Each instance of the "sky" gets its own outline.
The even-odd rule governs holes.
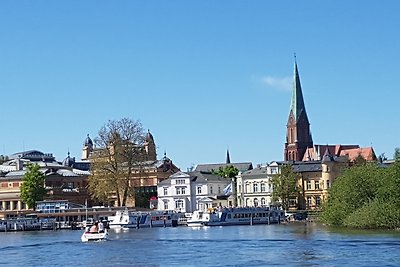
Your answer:
[[[165,153],[182,171],[196,164],[225,163],[227,148],[232,162],[251,162],[255,165],[283,159],[283,154],[291,97],[295,53],[299,71],[305,104],[315,144],[357,144],[363,147],[372,146],[378,156],[383,153],[389,158],[393,157],[394,149],[399,146],[400,125],[397,120],[400,92],[400,33],[399,1],[314,1],[217,1],[213,0],[193,1],[127,1],[73,1],[20,1],[2,0],[0,4],[0,136],[1,154],[7,155],[28,150],[37,150],[52,154],[61,162],[69,153],[80,160],[83,143],[88,133],[94,140],[101,127],[111,120],[126,118],[138,121],[154,135],[159,159]]]

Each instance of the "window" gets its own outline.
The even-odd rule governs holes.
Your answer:
[[[201,186],[198,186],[197,189],[197,194],[202,194],[202,190]]]
[[[261,198],[261,205],[264,206],[266,205],[266,202],[265,198]]]
[[[176,184],[185,184],[185,179],[177,179],[176,182]]]
[[[221,188],[222,187],[218,186],[218,194],[221,194]]]
[[[168,210],[169,209],[168,206],[168,201],[164,201],[164,210]]]
[[[311,180],[307,181],[307,187],[306,185],[307,190],[311,190],[311,181],[309,181]]]
[[[184,201],[182,200],[176,200],[175,205],[176,209],[178,210],[182,210],[184,207]]]
[[[316,180],[315,183],[315,190],[318,190],[319,188],[319,181]]]
[[[168,194],[168,188],[163,188],[164,197],[165,196],[169,195]]]
[[[258,183],[254,183],[253,186],[253,192],[258,192]]]
[[[213,188],[211,184],[209,190],[210,188],[210,194],[213,194]]]
[[[258,204],[258,200],[256,197],[254,200],[254,206],[257,207],[258,207],[259,203]]]
[[[326,188],[329,189],[330,187],[330,182],[328,179],[326,182]]]
[[[320,206],[321,204],[321,200],[320,196],[316,196],[316,206]]]
[[[176,187],[176,194],[178,195],[182,195],[186,194],[186,187]]]
[[[250,185],[248,184],[246,184],[245,192],[243,193],[249,193],[250,191]]]
[[[261,183],[261,192],[265,192],[266,188],[266,187],[265,183]]]
[[[289,206],[291,207],[293,207],[297,206],[297,202],[296,198],[293,198],[289,199]]]
[[[312,197],[310,196],[308,196],[307,199],[308,206],[311,207],[312,205]]]

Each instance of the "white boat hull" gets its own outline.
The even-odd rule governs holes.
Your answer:
[[[96,233],[84,232],[81,237],[81,241],[83,242],[98,241],[107,240],[108,236],[108,231],[106,230],[105,232],[101,233]]]

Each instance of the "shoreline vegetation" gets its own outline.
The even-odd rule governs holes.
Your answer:
[[[354,166],[345,170],[343,174],[336,179],[331,188],[328,200],[324,205],[321,215],[321,221],[331,226],[335,226],[359,229],[377,229],[400,230],[400,161],[398,158],[394,163],[389,166],[382,167],[375,163],[368,163]]]

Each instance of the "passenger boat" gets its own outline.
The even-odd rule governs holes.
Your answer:
[[[100,241],[107,240],[108,236],[108,232],[106,228],[104,231],[105,232],[90,232],[84,231],[81,237],[81,241],[83,242],[96,241]]]
[[[123,228],[130,228],[153,227],[174,227],[178,225],[178,221],[179,217],[178,214],[172,211],[160,211],[140,212],[124,210],[125,211],[117,211],[115,216],[108,216],[110,229]]]
[[[192,218],[188,222],[188,226],[215,226],[238,225],[270,224],[279,223],[284,220],[284,211],[275,207],[251,207],[249,208],[230,208],[212,209],[205,212],[203,211],[197,211],[193,212]]]

